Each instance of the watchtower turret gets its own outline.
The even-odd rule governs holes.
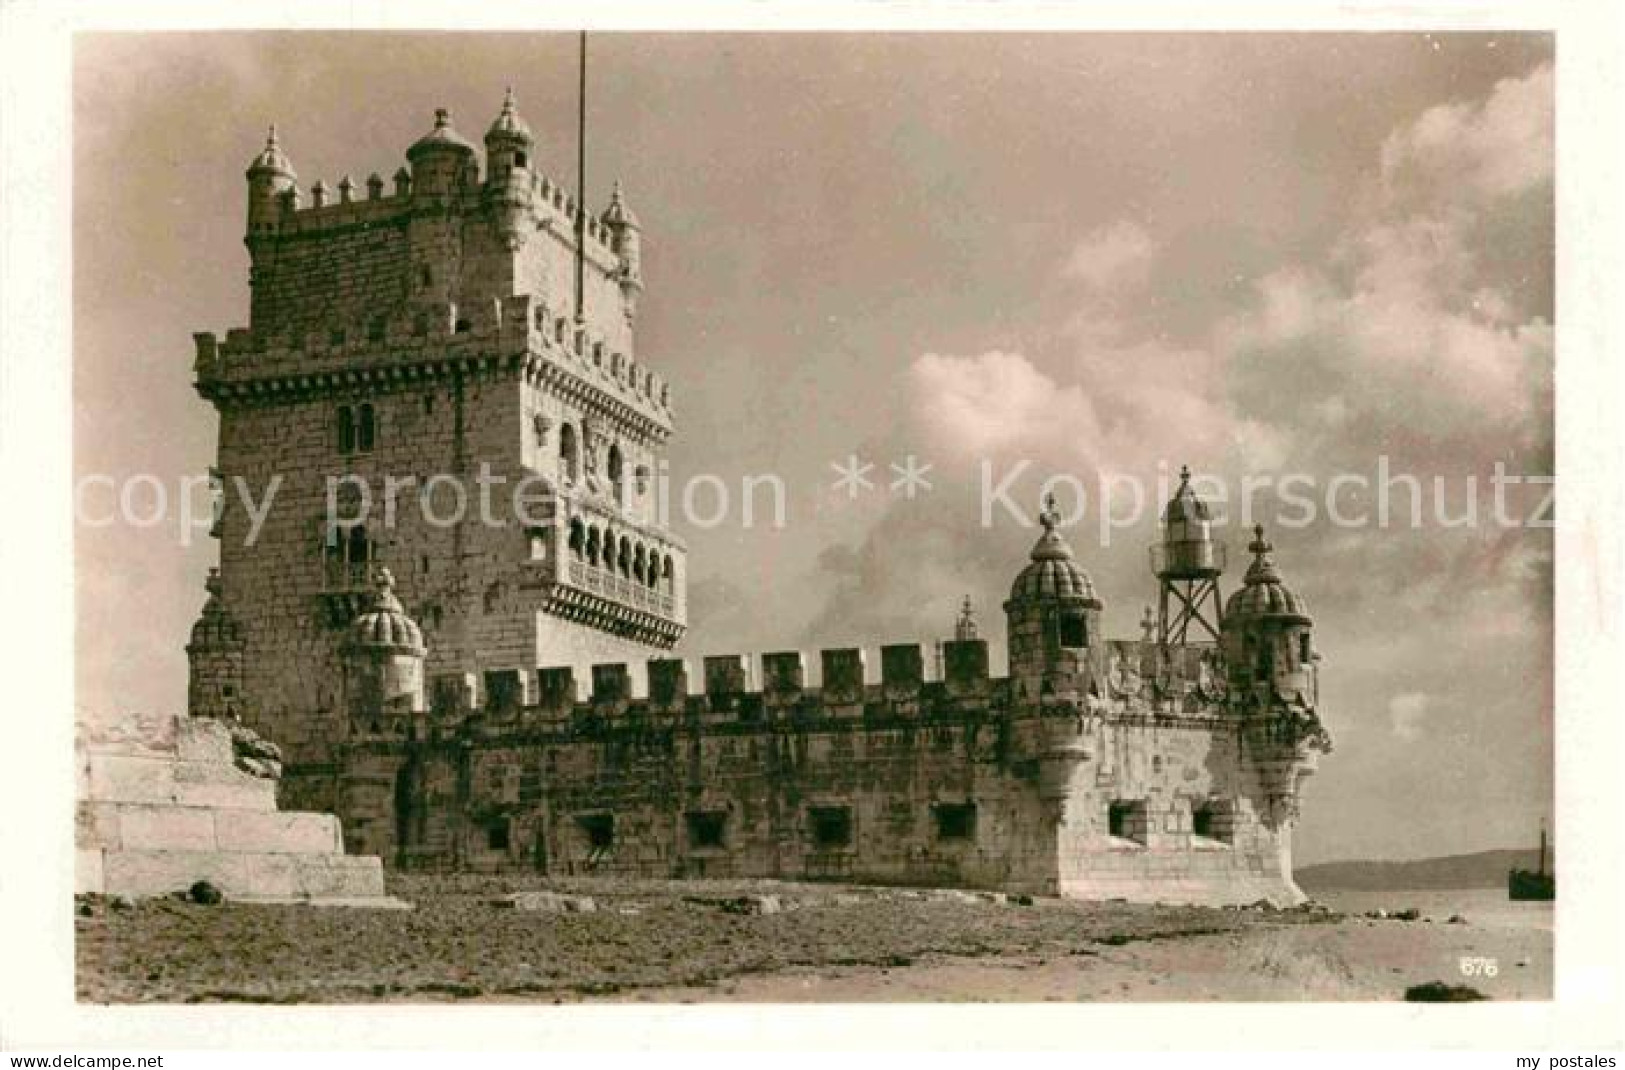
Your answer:
[[[408,149],[406,155],[411,168],[411,188],[414,198],[420,200],[446,199],[477,182],[478,165],[474,147],[453,128],[449,109],[436,109],[434,128]]]
[[[1275,562],[1272,544],[1265,537],[1262,524],[1254,527],[1254,539],[1247,549],[1255,556],[1247,571],[1243,587],[1231,596],[1224,614],[1222,643],[1232,685],[1245,693],[1253,693],[1266,700],[1274,699],[1311,709],[1315,707],[1318,654],[1313,650],[1312,621],[1304,601],[1287,586]]]
[[[387,711],[417,713],[425,709],[424,660],[428,651],[419,625],[407,614],[394,593],[394,581],[389,569],[380,567],[374,571],[375,590],[370,605],[351,622],[341,652],[344,658],[346,699],[352,719],[368,723]]]
[[[1046,694],[1087,689],[1092,651],[1103,646],[1100,626],[1103,603],[1097,596],[1089,575],[1075,562],[1071,548],[1058,531],[1059,517],[1052,494],[1038,516],[1044,530],[1030,553],[1030,562],[1017,577],[1004,607],[1007,616],[1010,675],[1020,699],[1039,700]]]
[[[281,219],[284,194],[290,195],[297,201],[297,175],[279,143],[276,127],[271,125],[264,148],[251,163],[245,174],[248,184],[248,203],[245,241],[252,253],[257,238],[275,231]]]
[[[1209,506],[1192,489],[1189,467],[1181,467],[1179,487],[1163,513],[1162,541],[1151,548],[1152,570],[1159,580],[1158,639],[1163,644],[1185,644],[1191,624],[1197,625],[1213,642],[1219,639],[1224,615],[1217,583],[1226,563],[1223,544],[1213,541]]]
[[[600,218],[610,235],[611,247],[621,261],[619,280],[626,315],[629,321],[635,316],[637,300],[643,288],[641,273],[641,226],[637,217],[627,204],[621,182],[617,180],[614,186],[610,203]]]
[[[522,239],[532,203],[532,156],[533,140],[529,127],[518,113],[512,87],[507,90],[501,111],[485,136],[488,175],[486,187],[487,200],[493,210],[493,218],[507,249],[516,250]]]

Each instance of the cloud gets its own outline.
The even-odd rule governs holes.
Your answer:
[[[1506,196],[1551,179],[1555,165],[1552,114],[1554,95],[1553,66],[1546,62],[1522,77],[1501,80],[1485,101],[1448,103],[1430,108],[1408,127],[1395,131],[1384,143],[1381,154],[1382,179],[1386,195],[1396,200],[1414,196],[1437,197],[1441,189],[1468,190],[1486,197]]]
[[[1084,284],[1089,289],[1099,292],[1112,291],[1144,284],[1158,248],[1150,235],[1140,224],[1131,220],[1121,220],[1093,232],[1077,244],[1061,268],[1062,277]]]
[[[1080,446],[1100,440],[1104,431],[1094,405],[1078,384],[1063,386],[1020,353],[989,351],[976,356],[964,357],[925,353],[910,367],[911,400],[916,418],[935,450],[964,459],[992,458],[1019,453],[1048,452],[1060,428]]]
[[[1418,692],[1408,692],[1394,696],[1389,703],[1389,715],[1390,727],[1394,735],[1403,741],[1416,741],[1422,736],[1426,715],[1431,701],[1426,694]]]
[[[1387,136],[1380,154],[1380,181],[1370,210],[1321,259],[1283,264],[1258,281],[1251,305],[1216,328],[1215,339],[1238,415],[1296,430],[1299,462],[1347,468],[1384,451],[1412,470],[1463,471],[1518,454],[1549,455],[1551,438],[1553,335],[1542,287],[1529,281],[1550,275],[1552,142],[1550,65],[1499,83],[1485,101],[1439,105]],[[1310,401],[1338,414],[1333,422],[1306,421],[1298,408]]]

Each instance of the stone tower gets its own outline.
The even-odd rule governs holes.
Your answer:
[[[643,661],[675,644],[685,630],[685,552],[656,509],[654,478],[674,422],[669,386],[636,357],[633,326],[642,289],[641,228],[619,187],[600,217],[545,175],[535,140],[510,93],[485,138],[485,162],[441,109],[430,131],[410,147],[387,197],[382,177],[313,184],[302,207],[293,167],[275,131],[247,171],[251,312],[247,328],[196,336],[196,388],[219,412],[218,471],[229,487],[243,486],[265,513],[262,521],[233,492],[221,517],[219,586],[210,601],[236,628],[241,678],[231,684],[238,713],[283,747],[289,759],[283,792],[295,803],[326,807],[324,770],[347,731],[343,646],[348,625],[372,600],[371,570],[388,565],[396,598],[424,632],[428,692],[437,705],[483,701],[489,674],[532,681],[536,666]],[[219,703],[215,659],[192,657],[194,704]],[[579,304],[574,281],[579,254],[583,278]]]

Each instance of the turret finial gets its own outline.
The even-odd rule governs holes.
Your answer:
[[[1180,475],[1181,485],[1189,484],[1191,474],[1188,464],[1181,464]]]
[[[959,618],[956,622],[955,629],[955,641],[975,640],[978,636],[978,628],[974,618],[974,613],[971,598],[967,593],[963,599]]]
[[[444,107],[440,107],[435,110],[435,129],[443,129],[450,126],[451,116],[450,110]]]
[[[1265,537],[1265,530],[1262,524],[1255,524],[1253,530],[1255,538],[1248,548],[1249,552],[1261,557],[1273,551],[1273,546]]]
[[[1043,500],[1043,507],[1040,511],[1038,519],[1046,532],[1053,532],[1059,524],[1060,517],[1054,492],[1049,492]]]

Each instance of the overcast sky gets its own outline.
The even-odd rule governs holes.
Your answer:
[[[588,201],[601,206],[616,175],[646,228],[638,357],[673,382],[680,426],[670,452],[674,478],[777,473],[789,488],[787,527],[679,528],[691,545],[688,655],[941,639],[968,593],[988,636],[1003,647],[1001,603],[1035,535],[1004,514],[980,524],[979,466],[1033,462],[1011,496],[1030,503],[1045,475],[1164,477],[1184,461],[1238,493],[1242,475],[1371,478],[1379,460],[1422,479],[1429,495],[1418,527],[1402,494],[1390,526],[1271,528],[1283,573],[1315,613],[1324,716],[1337,747],[1307,787],[1298,859],[1430,855],[1528,843],[1552,804],[1550,533],[1491,524],[1491,472],[1551,473],[1553,72],[1546,36],[1200,36],[595,36],[592,46]],[[76,471],[180,479],[212,462],[215,415],[191,390],[191,332],[247,325],[243,171],[273,120],[304,184],[392,172],[442,104],[476,142],[512,84],[549,174],[574,182],[574,37],[341,34],[81,38],[75,59]],[[79,705],[92,708],[184,708],[186,639],[216,547],[207,537],[183,547],[173,526],[79,531]],[[1101,545],[1093,503],[1069,537],[1106,601],[1109,632],[1127,638],[1156,592],[1145,561],[1152,517]],[[832,490],[830,463],[854,454],[873,465],[877,489],[853,500]],[[1446,529],[1432,515],[1432,480],[1443,478],[1450,516],[1466,509],[1468,475],[1478,478],[1479,525]],[[931,463],[931,489],[913,500],[888,492],[889,462]],[[1239,580],[1247,538],[1230,524],[1231,587]],[[1372,503],[1352,488],[1340,499],[1352,514]]]

